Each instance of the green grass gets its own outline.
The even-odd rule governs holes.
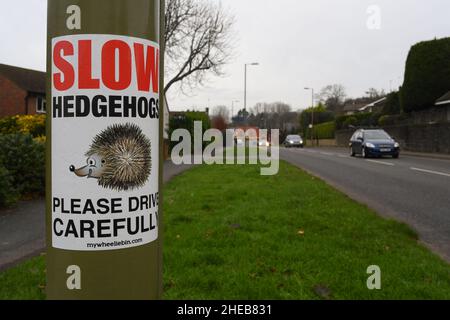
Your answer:
[[[45,259],[41,256],[23,263],[16,267],[8,270],[0,274],[0,300],[12,299],[13,300],[23,299],[32,300],[40,300],[45,299]]]
[[[262,177],[257,166],[206,166],[198,167],[174,179],[164,187],[164,299],[450,299],[450,266],[417,242],[417,236],[406,225],[383,219],[366,207],[355,202],[329,186],[292,166],[282,162],[278,176]],[[35,299],[43,298],[41,286],[44,280],[44,264],[41,256],[0,275],[0,298]],[[367,268],[370,264],[380,266],[382,273],[382,289],[371,291],[366,288]]]

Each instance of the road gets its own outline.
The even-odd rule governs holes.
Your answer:
[[[290,149],[280,148],[280,158],[293,164],[324,180],[354,199],[369,206],[381,215],[406,223],[417,231],[423,243],[450,262],[450,161],[404,155],[400,155],[400,159],[385,158],[381,159],[365,159],[358,157],[354,158],[350,157],[348,150],[342,148]]]
[[[20,203],[16,208],[0,211],[0,271],[6,269],[23,260],[29,257],[36,256],[45,250],[45,201],[41,198],[40,200],[26,201]],[[164,173],[163,180],[165,184],[173,177],[192,167],[188,165],[176,166],[167,160],[164,164]]]

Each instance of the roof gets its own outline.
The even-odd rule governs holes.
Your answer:
[[[41,93],[45,94],[46,90],[46,73],[44,72],[27,69],[22,68],[8,65],[0,64],[0,75],[2,75],[6,78],[13,82],[18,86],[26,91],[36,93]]]
[[[370,107],[376,106],[386,100],[386,97],[376,99],[364,97],[364,98],[351,99],[346,101],[344,106],[343,111],[347,112],[352,111],[363,111]]]
[[[343,110],[347,112],[350,111],[357,111],[366,105],[366,103],[358,102],[353,102],[355,101],[348,103],[344,106]]]
[[[448,92],[437,100],[435,104],[435,105],[439,105],[450,104],[450,91]]]
[[[378,105],[379,105],[387,100],[387,97],[383,97],[383,98],[377,100],[371,103],[366,105],[358,110],[360,111],[364,111],[368,109],[368,108],[375,107]]]

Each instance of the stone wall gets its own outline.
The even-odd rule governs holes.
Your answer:
[[[444,123],[424,124],[415,124],[391,126],[382,127],[387,132],[399,142],[403,150],[418,152],[450,154],[450,122],[442,122]],[[354,130],[340,130],[336,132],[336,141],[338,146],[347,147]]]

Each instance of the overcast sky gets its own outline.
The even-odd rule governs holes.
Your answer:
[[[304,90],[305,86],[313,87],[318,91],[327,84],[340,83],[346,87],[348,95],[352,97],[361,96],[370,87],[389,91],[391,82],[393,87],[399,86],[403,78],[405,61],[410,46],[420,41],[450,36],[450,0],[291,0],[222,0],[223,5],[236,15],[235,35],[237,39],[236,58],[225,70],[227,75],[223,78],[211,78],[207,87],[194,92],[189,96],[182,96],[174,89],[169,96],[170,110],[182,110],[190,108],[202,109],[208,106],[224,105],[231,106],[232,100],[240,100],[235,106],[243,106],[244,62],[259,62],[261,66],[249,67],[247,107],[251,107],[258,102],[284,101],[296,109],[304,108],[311,104],[310,93]],[[8,64],[45,71],[46,39],[46,0],[1,0],[0,5],[0,63]],[[376,5],[381,11],[380,29],[370,29],[367,25],[368,19],[374,15],[368,12],[368,7]]]

